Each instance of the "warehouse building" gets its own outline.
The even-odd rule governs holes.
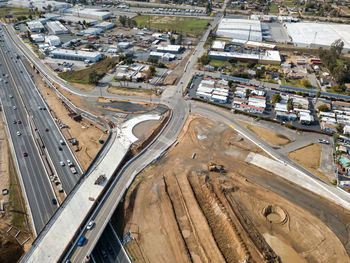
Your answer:
[[[44,42],[45,39],[43,35],[39,34],[32,34],[31,37],[34,42]]]
[[[307,22],[303,22],[301,23],[287,23],[283,24],[287,31],[292,41],[295,46],[319,48],[320,47],[325,48],[329,48],[334,41],[341,39],[344,43],[343,53],[350,53],[350,25],[344,24],[321,23]]]
[[[154,51],[150,52],[150,57],[156,58],[163,61],[171,61],[176,59],[176,55],[168,53],[158,52],[152,52]]]
[[[47,22],[46,26],[52,33],[56,35],[61,34],[65,34],[69,33],[69,31],[61,22],[57,21],[49,21],[51,22]]]
[[[46,36],[45,39],[45,43],[49,44],[51,46],[59,46],[61,43],[60,38],[54,35],[48,35],[50,36]]]
[[[72,5],[68,3],[62,2],[53,1],[41,0],[10,0],[7,5],[22,8],[29,8],[33,9],[38,8],[38,10],[44,11],[48,10],[48,6],[50,5],[52,11],[55,11],[72,7]]]
[[[105,20],[111,17],[111,12],[99,9],[75,9],[73,10],[72,11],[72,15],[79,17],[83,17],[92,19],[101,20]]]
[[[88,36],[94,35],[95,36],[100,34],[104,31],[100,28],[90,27],[92,28],[88,28],[78,33],[77,34],[77,35]]]
[[[268,50],[263,53],[257,54],[250,54],[234,52],[209,51],[209,55],[212,59],[223,60],[236,59],[236,60],[245,62],[248,61],[252,61],[261,64],[270,64],[279,65],[281,62],[279,51],[273,50]]]
[[[180,53],[183,49],[183,47],[179,45],[169,45],[165,46],[158,46],[157,48],[157,52],[170,53],[176,54]]]
[[[101,53],[97,52],[77,51],[77,50],[57,49],[55,50],[53,50],[50,54],[51,57],[60,59],[73,60],[95,62],[99,61],[103,57]]]
[[[220,51],[224,51],[226,43],[223,41],[214,41],[211,47],[211,50]]]
[[[262,41],[263,35],[261,24],[259,20],[237,19],[228,18],[224,18],[220,23],[216,32],[216,35],[220,37],[240,39],[247,40],[258,41]]]
[[[108,22],[104,21],[104,22],[99,23],[94,26],[94,27],[99,28],[100,28],[105,31],[111,29],[115,27],[115,24],[113,23]]]
[[[27,25],[29,29],[29,31],[34,32],[40,32],[45,29],[43,25],[40,21],[36,20],[28,22],[27,21]]]
[[[84,18],[72,16],[63,16],[59,18],[62,20],[68,23],[69,22],[76,25],[84,22],[85,21],[89,26],[93,26],[99,23],[97,22],[99,21],[92,19]]]

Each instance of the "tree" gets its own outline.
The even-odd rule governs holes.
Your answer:
[[[199,61],[202,65],[206,65],[210,63],[211,59],[209,55],[206,53],[204,54],[198,59]]]
[[[318,108],[317,108],[319,112],[328,112],[329,110],[328,106],[325,104],[320,105]]]
[[[52,9],[52,8],[51,4],[50,3],[47,7],[47,9],[50,13]]]
[[[309,80],[308,80],[304,78],[300,80],[300,84],[304,87],[309,88],[313,87],[312,86]]]
[[[287,110],[290,111],[293,109],[293,103],[292,99],[289,99],[287,103]]]
[[[95,70],[90,73],[89,74],[89,84],[97,84],[100,77],[96,70]]]
[[[210,1],[209,0],[206,6],[206,13],[209,14],[212,12],[212,6]]]
[[[274,94],[272,97],[271,103],[274,104],[279,103],[282,99],[283,98],[279,95],[281,94]]]
[[[172,35],[170,39],[171,40],[169,40],[171,45],[174,45],[176,40],[175,39]]]
[[[177,38],[177,44],[181,45],[183,41],[183,35],[181,34],[179,34]]]
[[[246,89],[245,93],[246,97],[250,97],[249,96],[251,92],[251,90],[250,89]]]
[[[149,69],[152,77],[153,76],[154,76],[156,72],[156,68],[154,66],[150,66]]]
[[[119,22],[123,25],[121,26],[125,26],[127,21],[127,17],[125,16],[119,16]]]

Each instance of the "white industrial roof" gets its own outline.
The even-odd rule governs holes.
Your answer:
[[[279,51],[271,50],[267,51],[262,55],[256,54],[249,54],[233,52],[212,51],[209,52],[209,55],[212,56],[218,56],[230,58],[235,58],[260,60],[280,62],[281,60],[279,53]]]
[[[222,51],[225,47],[225,44],[227,44],[223,41],[214,41],[211,47],[213,49],[222,49]]]
[[[63,16],[59,18],[63,20],[63,21],[67,21],[67,22],[69,21],[73,23],[76,23],[86,21],[86,23],[90,24],[94,24],[97,23],[97,20],[85,18],[72,16]]]
[[[198,89],[197,90],[198,92],[213,93],[211,92],[215,89],[214,88],[204,87],[206,86],[199,85]]]
[[[271,44],[264,43],[253,41],[247,41],[246,44],[248,45],[255,46],[263,48],[267,48],[274,49],[275,47],[275,45]]]
[[[321,46],[330,46],[334,41],[338,39],[342,39],[344,43],[344,48],[350,49],[350,25],[343,24],[339,24],[306,22],[300,23],[284,23],[289,35],[294,43],[298,46],[308,46],[312,45]]]
[[[95,57],[100,55],[100,53],[98,52],[91,52],[76,50],[58,49],[55,50],[51,52],[51,54],[64,55],[78,56],[87,57]]]
[[[46,26],[47,25],[51,30],[55,32],[60,31],[67,32],[67,33],[69,32],[67,28],[62,24],[60,23],[62,22],[56,21],[50,21],[51,22],[47,22]]]
[[[157,51],[173,51],[178,52],[181,48],[181,46],[179,45],[168,45],[166,46],[159,46],[157,47]]]
[[[38,20],[35,20],[27,22],[28,27],[31,28],[44,28],[43,24],[39,21]]]
[[[240,19],[224,18],[220,23],[217,30],[216,34],[219,36],[230,38],[234,38],[248,40],[262,41],[261,25],[260,21],[256,20]]]

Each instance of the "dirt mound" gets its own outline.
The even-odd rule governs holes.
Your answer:
[[[271,223],[275,223],[282,224],[282,225],[288,222],[288,215],[286,211],[280,207],[276,205],[267,205],[263,210],[263,216]]]

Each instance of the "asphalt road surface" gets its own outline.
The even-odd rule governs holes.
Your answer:
[[[3,48],[1,45],[0,54],[0,63],[2,64],[0,68],[0,77],[3,81],[0,81],[0,95],[2,103],[3,111],[5,115],[8,128],[11,138],[14,150],[15,158],[17,161],[21,179],[23,183],[26,198],[30,209],[35,230],[38,234],[58,207],[51,202],[55,197],[48,178],[29,128],[26,113],[21,101],[21,95],[14,89],[15,85],[14,80],[19,78],[19,75],[13,75],[8,68],[7,59],[4,54]],[[22,156],[25,151],[29,155],[26,157]],[[21,124],[13,122],[20,120]],[[22,135],[16,135],[18,131]],[[16,109],[12,109],[15,105]],[[5,76],[7,73],[8,77]]]
[[[60,140],[66,141],[65,140],[49,112],[46,104],[38,92],[31,78],[21,60],[16,58],[17,53],[13,48],[11,41],[5,33],[4,36],[4,46],[5,54],[10,70],[14,76],[21,76],[14,78],[19,92],[23,99],[25,105],[31,116],[33,116],[33,120],[40,135],[54,167],[55,173],[59,178],[66,193],[69,193],[76,183],[81,175],[81,170],[75,158],[70,149],[67,145],[61,145]],[[74,164],[78,174],[72,174],[68,166],[67,160],[70,160]],[[59,163],[64,161],[64,167]],[[62,150],[58,150],[60,146]]]

